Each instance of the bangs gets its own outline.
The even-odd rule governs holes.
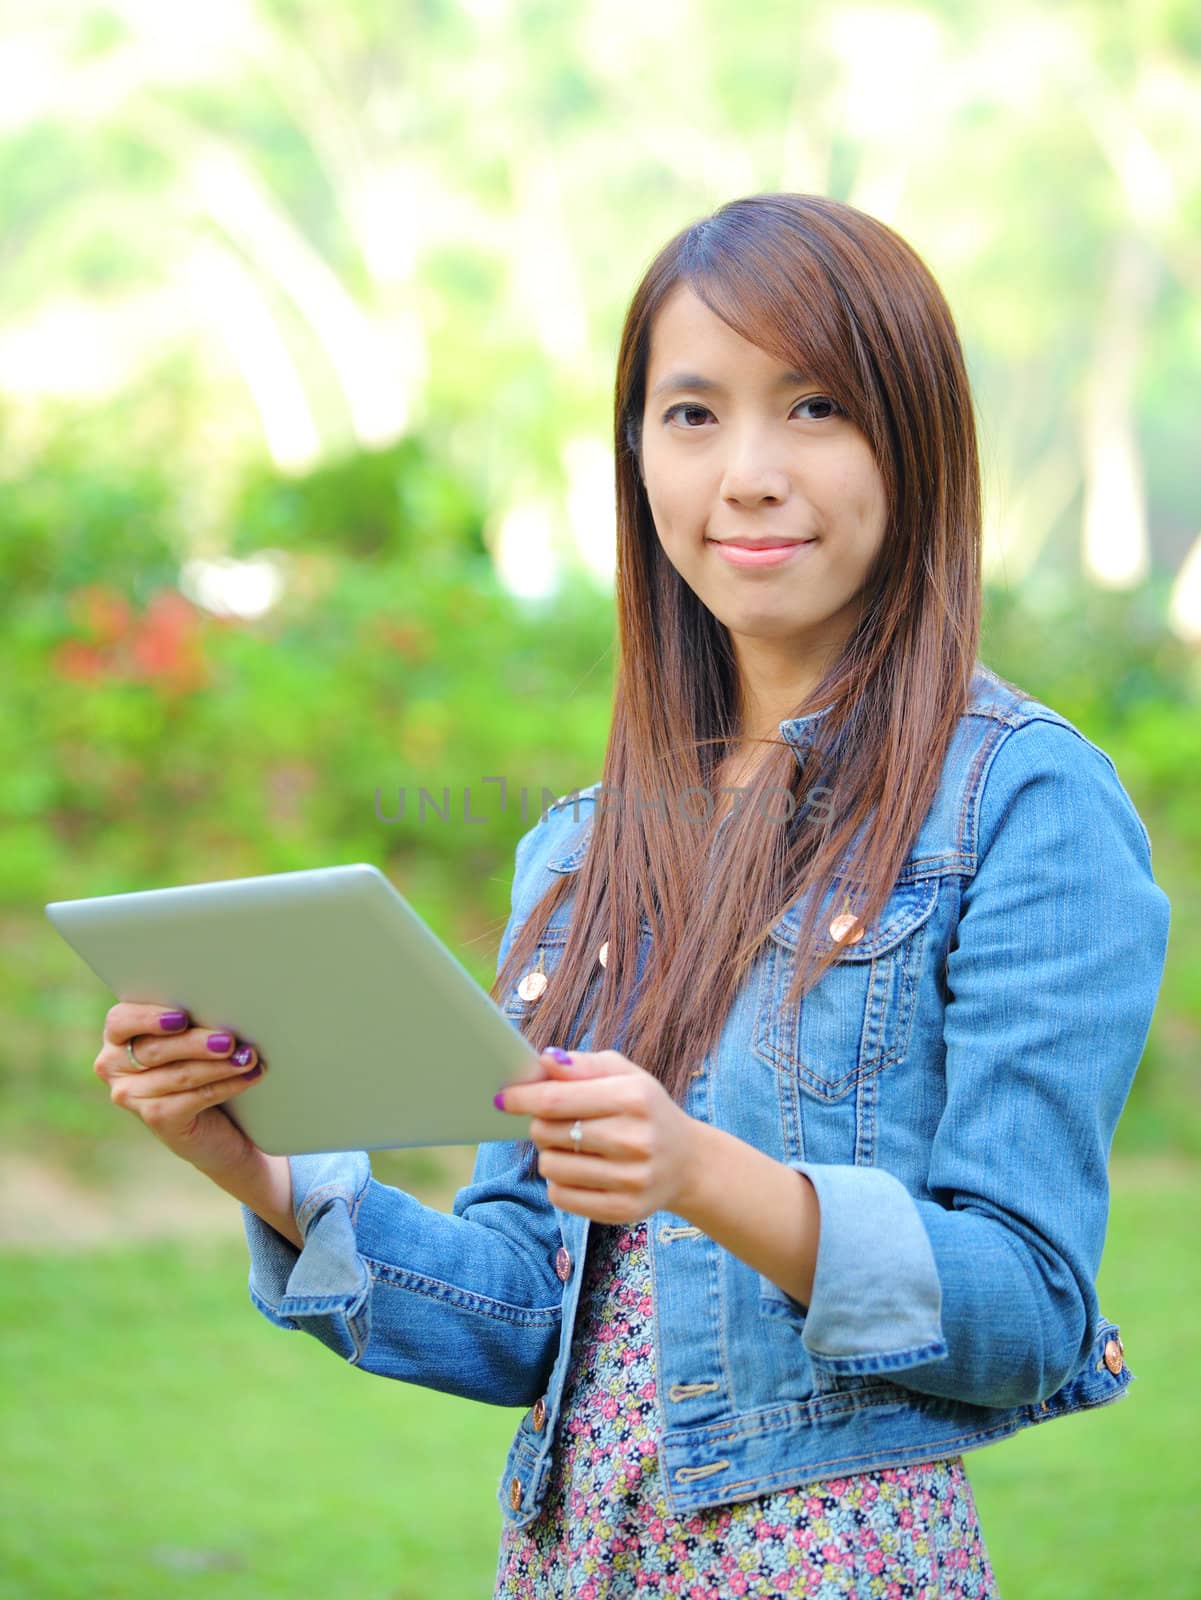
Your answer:
[[[739,228],[734,218],[711,220],[681,254],[681,279],[704,304],[742,338],[818,382],[864,431],[872,409],[856,353],[857,344],[850,305],[832,273],[799,231],[793,231],[783,258],[777,243]]]

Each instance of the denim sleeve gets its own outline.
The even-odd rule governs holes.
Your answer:
[[[958,930],[947,955],[944,1025],[946,1097],[929,1156],[928,1199],[916,1199],[892,1174],[877,1168],[791,1163],[813,1181],[822,1214],[814,1286],[803,1320],[802,1340],[814,1364],[830,1373],[883,1373],[909,1389],[991,1408],[1035,1403],[1057,1392],[1086,1362],[1099,1307],[1095,1286],[1108,1222],[1108,1160],[1115,1130],[1141,1057],[1159,991],[1168,939],[1170,901],[1153,879],[1148,836],[1107,755],[1071,729],[1040,719],[1013,729],[993,756],[980,805],[978,869],[963,887]]]
[[[562,1240],[542,1176],[522,1170],[520,1141],[491,1141],[479,1144],[471,1181],[457,1192],[449,1215],[423,1204],[405,1192],[374,1179],[366,1151],[292,1155],[293,1211],[305,1247],[300,1251],[243,1204],[241,1210],[250,1257],[249,1292],[253,1305],[276,1327],[307,1332],[342,1358],[366,1371],[502,1406],[528,1405],[542,1393],[558,1347],[563,1287],[554,1270],[554,1256]],[[519,873],[514,882],[514,908],[502,936],[497,970],[507,955],[517,921]],[[519,867],[533,829],[517,846]]]

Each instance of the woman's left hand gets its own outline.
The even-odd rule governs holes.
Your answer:
[[[546,1178],[551,1204],[602,1223],[633,1223],[660,1209],[685,1214],[679,1209],[694,1179],[699,1131],[705,1126],[682,1109],[656,1078],[616,1050],[595,1052],[572,1051],[570,1064],[561,1063],[546,1051],[541,1057],[549,1076],[544,1080],[510,1085],[496,1101],[507,1112],[532,1116],[530,1136],[539,1151],[539,1172]],[[568,1131],[578,1118],[584,1135],[577,1155]]]

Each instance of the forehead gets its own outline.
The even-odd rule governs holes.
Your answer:
[[[730,380],[769,383],[798,377],[789,364],[742,337],[707,306],[686,283],[675,285],[652,320],[647,373],[647,396],[668,377],[685,374],[702,376],[722,385]]]

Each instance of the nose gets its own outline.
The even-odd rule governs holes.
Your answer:
[[[781,503],[789,497],[790,479],[766,440],[746,437],[741,441],[731,445],[722,479],[721,494],[726,501],[750,507],[759,505],[765,500]]]

